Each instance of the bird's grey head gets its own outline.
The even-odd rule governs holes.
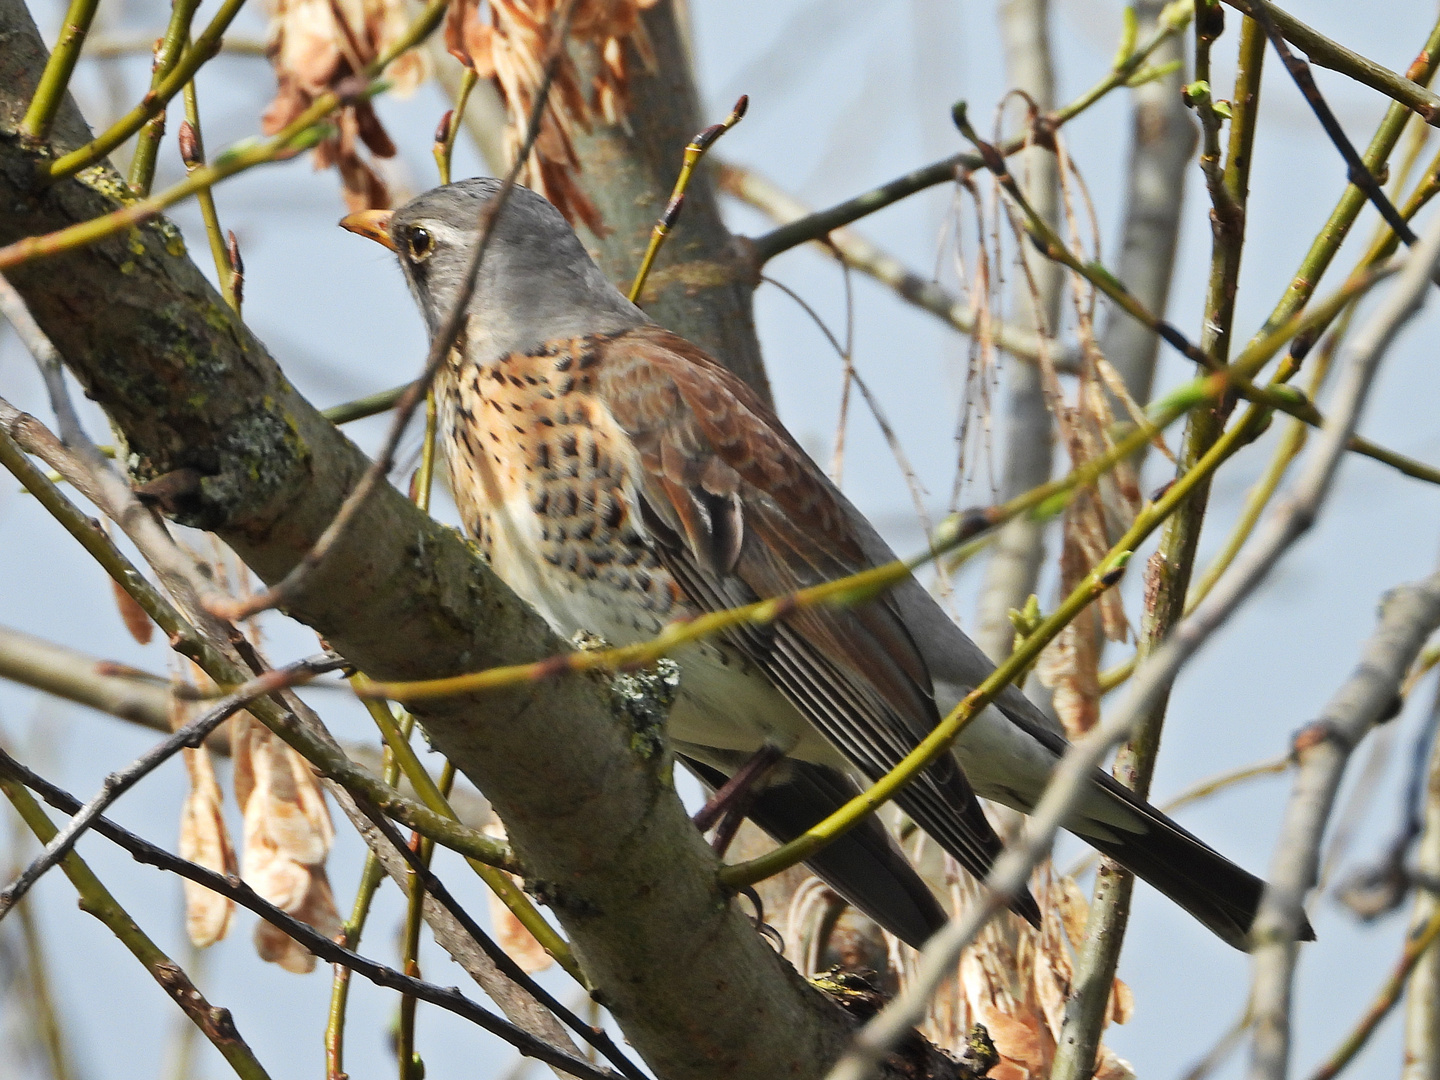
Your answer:
[[[611,285],[590,257],[569,224],[551,204],[535,192],[516,185],[495,219],[469,306],[466,347],[479,363],[515,351],[530,350],[546,341],[621,330],[646,322],[646,317]],[[433,336],[443,322],[460,289],[482,231],[481,215],[497,196],[502,183],[492,178],[475,178],[436,188],[414,199],[374,226],[384,229]]]

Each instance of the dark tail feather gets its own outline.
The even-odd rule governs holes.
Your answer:
[[[877,818],[871,816],[811,858],[806,864],[818,877],[858,909],[906,943],[917,949],[948,920],[944,909]],[[858,793],[850,782],[832,769],[791,760],[779,769],[780,778],[766,781],[756,796],[748,816],[776,841],[784,843],[812,827]],[[722,771],[687,757],[681,759],[706,784],[717,789],[728,779]]]
[[[1164,894],[1229,944],[1245,952],[1251,948],[1249,937],[1266,885],[1263,880],[1236,865],[1145,802],[1107,777],[1103,786],[1107,793],[1126,803],[1143,818],[1147,830],[1141,834],[1108,829],[1108,836],[1088,835],[1095,826],[1079,826],[1082,838]],[[1298,939],[1307,941],[1316,939],[1313,929],[1303,918]]]

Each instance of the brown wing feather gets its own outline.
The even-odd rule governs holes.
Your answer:
[[[601,395],[637,448],[644,473],[639,482],[639,508],[664,563],[695,606],[712,611],[780,595],[854,573],[869,566],[833,486],[746,385],[690,343],[657,327],[643,327],[609,340],[600,369]],[[892,602],[885,597],[852,609],[819,608],[796,612],[775,628],[737,630],[730,638],[760,666],[787,698],[865,774],[875,779],[898,763],[938,722],[927,666]],[[903,791],[899,803],[973,874],[984,875],[1001,846],[958,767],[948,757]],[[1016,906],[1029,917],[1036,913],[1028,896]]]

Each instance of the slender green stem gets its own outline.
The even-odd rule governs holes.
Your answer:
[[[694,169],[712,145],[743,118],[748,107],[748,97],[742,94],[726,119],[718,124],[711,125],[695,136],[686,147],[682,159],[682,165],[666,207],[652,230],[649,242],[628,294],[631,303],[639,303],[649,274],[660,249],[679,218]]]
[[[1190,0],[1173,0],[1160,12],[1155,29],[1146,41],[1117,56],[1110,73],[1072,102],[1058,110],[1044,122],[1052,130],[1079,115],[1112,91],[1123,86],[1134,86],[1137,80],[1155,76],[1158,72],[1145,66],[1150,56],[1165,43],[1186,29],[1193,17]]]
[[[326,1080],[346,1080],[343,1064],[345,1019],[347,1014],[352,969],[342,965],[335,965],[325,1036]],[[355,901],[349,919],[343,924],[341,945],[356,952],[364,925],[367,920],[374,896],[384,877],[384,870],[374,852],[367,852]]]
[[[79,895],[81,909],[98,919],[136,958],[217,1049],[241,1080],[269,1080],[268,1074],[240,1035],[226,1011],[212,1007],[176,963],[160,950],[108,891],[76,852],[70,851],[59,864]],[[41,844],[48,844],[58,830],[24,785],[7,774],[0,773],[0,788]]]
[[[239,313],[240,302],[236,289],[236,278],[219,220],[212,189],[205,188],[198,192],[197,197],[221,292],[232,309]],[[193,79],[184,89],[184,104],[191,140],[187,140],[185,163],[188,172],[205,164],[205,156],[196,85]]]
[[[1216,183],[1211,184],[1213,236],[1210,280],[1202,323],[1201,350],[1218,365],[1228,362],[1236,292],[1243,248],[1249,176],[1267,37],[1248,18],[1242,25],[1227,158]],[[1078,1080],[1093,1074],[1128,922],[1134,875],[1107,858],[1099,871],[1060,1038],[1052,1075],[1055,1080]],[[1161,647],[1182,615],[1208,502],[1209,477],[1197,482],[1166,523],[1155,555],[1147,567],[1146,600],[1137,650],[1141,659]],[[1163,729],[1169,694],[1162,694],[1131,735],[1117,750],[1112,771],[1117,780],[1143,798],[1148,796]],[[1228,407],[1224,398],[1214,407],[1190,411],[1177,473],[1183,479],[1210,456],[1222,434]],[[1197,52],[1209,49],[1204,37],[1197,34]],[[1232,434],[1244,435],[1248,424],[1242,420]],[[1215,456],[1216,466],[1227,455]]]
[[[395,756],[401,771],[424,804],[434,813],[456,820],[455,813],[403,734],[388,705],[367,694],[366,680],[358,675],[353,682],[372,718],[380,731],[386,745]],[[473,869],[563,969],[583,985],[588,985],[568,944],[540,914],[525,894],[505,872],[477,860],[467,859]]]
[[[412,995],[402,995],[399,1003],[396,1048],[399,1080],[423,1080],[424,1064],[415,1049],[415,1026],[417,999]],[[406,975],[419,978],[418,950],[425,892],[423,884],[418,874],[411,870],[408,875],[407,904],[406,917],[402,934],[402,946],[403,970]]]
[[[168,103],[218,51],[225,31],[244,5],[245,0],[225,0],[210,23],[190,48],[186,49],[167,75],[145,95],[141,102],[103,133],[86,145],[51,162],[42,171],[50,181],[62,180],[101,160],[164,110]]]
[[[1273,4],[1266,5],[1283,38],[1305,51],[1310,63],[1337,71],[1385,95],[1434,126],[1440,123],[1440,97],[1426,89],[1413,75],[1414,67],[1404,76],[1355,52],[1325,36]],[[1228,4],[1247,15],[1253,14],[1249,0],[1224,0]],[[1422,55],[1416,63],[1434,63]]]
[[[382,413],[394,407],[410,388],[410,383],[387,390],[378,392],[359,399],[323,410],[322,414],[334,424],[341,425]]]
[[[343,1062],[345,1021],[348,1007],[351,968],[336,964],[332,984],[332,991],[325,1037],[327,1080],[345,1080]],[[376,893],[385,876],[384,867],[373,850],[368,849],[350,918],[343,924],[341,945],[352,951],[357,950]],[[392,787],[399,781],[400,768],[395,756],[387,746],[383,750],[382,779]],[[402,735],[408,739],[413,726],[413,717],[407,713],[402,721]]]
[[[19,128],[21,138],[31,142],[42,142],[48,137],[51,126],[63,100],[87,35],[98,7],[98,0],[71,0],[58,40],[47,62]]]
[[[451,165],[455,141],[464,117],[469,98],[478,80],[478,75],[473,68],[466,66],[463,73],[454,109],[447,114],[447,120],[443,128],[442,137],[437,139],[433,149],[441,184],[446,185],[451,182]]]
[[[1345,1068],[1364,1046],[1372,1034],[1399,1000],[1409,979],[1420,960],[1440,939],[1440,911],[1437,911],[1419,931],[1408,938],[1395,969],[1354,1029],[1330,1057],[1315,1070],[1309,1080],[1330,1080]]]
[[[428,513],[430,508],[437,449],[438,425],[438,406],[436,392],[433,388],[426,395],[426,422],[420,464],[415,477],[412,499],[421,510]]]
[[[84,56],[87,60],[115,59],[138,55],[153,56],[155,39],[161,34],[139,32],[132,34],[113,34],[102,37],[92,37],[87,40]],[[233,56],[263,59],[267,57],[267,45],[262,39],[227,36],[222,40],[219,53]]]
[[[419,979],[421,974],[418,958],[421,928],[423,924],[425,888],[421,877],[412,869],[409,874],[409,888],[402,954],[404,972]],[[399,1037],[397,1041],[398,1070],[399,1080],[423,1080],[425,1072],[423,1061],[415,1049],[415,1022],[418,1000],[412,995],[402,995],[399,1013]],[[411,842],[422,866],[429,868],[435,846],[417,833],[412,835]],[[440,795],[448,801],[456,773],[454,765],[447,760],[438,785]]]
[[[1309,301],[1366,201],[1366,196],[1358,186],[1350,183],[1344,190],[1334,209],[1304,257],[1292,280],[1259,332],[1263,334],[1295,313]],[[1389,107],[1362,158],[1365,168],[1375,174],[1382,172],[1410,116],[1407,108],[1397,103]],[[1436,21],[1416,63],[1411,68],[1409,74],[1415,85],[1422,87],[1430,82],[1440,61],[1440,20]],[[1271,5],[1269,9],[1284,32],[1283,14]]]
[[[172,7],[171,17],[165,33],[155,53],[150,89],[153,94],[179,61],[188,42],[191,25],[200,0],[177,0]],[[137,139],[128,179],[129,186],[134,196],[142,198],[150,194],[160,145],[166,129],[166,112],[162,109],[143,124]],[[192,79],[186,86],[187,92],[194,84]],[[190,110],[187,99],[187,115]]]
[[[37,1030],[37,1039],[44,1046],[50,1077],[54,1080],[78,1080],[66,1044],[65,1032],[61,1017],[68,1014],[59,1008],[53,991],[43,935],[37,919],[34,904],[21,902],[14,911],[19,923],[23,951],[24,981],[19,990],[27,998],[26,1007]],[[8,876],[13,880],[21,868],[17,865]],[[16,995],[16,987],[12,982],[9,994]]]

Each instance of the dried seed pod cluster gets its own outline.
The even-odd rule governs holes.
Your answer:
[[[401,36],[410,21],[402,0],[270,0],[267,49],[279,83],[276,96],[263,115],[262,125],[267,134],[275,134],[301,114],[321,93],[339,88],[363,70]],[[317,170],[336,166],[342,180],[344,197],[351,211],[390,207],[391,193],[380,173],[360,152],[363,145],[375,159],[393,158],[397,150],[367,99],[346,105],[336,117],[337,133],[319,142],[313,157]],[[404,95],[420,85],[430,72],[424,52],[412,48],[393,62],[384,74],[394,91]]]
[[[520,180],[552,202],[572,223],[581,222],[598,234],[605,228],[599,213],[576,181],[580,166],[572,140],[577,129],[588,130],[596,118],[610,124],[622,122],[629,108],[631,49],[648,71],[655,68],[655,57],[639,14],[658,0],[576,0],[570,15],[568,38],[594,49],[594,73],[588,95],[572,53],[560,57],[533,152]],[[444,41],[453,56],[495,84],[505,102],[509,118],[506,136],[507,152],[513,157],[519,150],[549,56],[562,45],[554,39],[564,0],[453,0],[447,19]]]

